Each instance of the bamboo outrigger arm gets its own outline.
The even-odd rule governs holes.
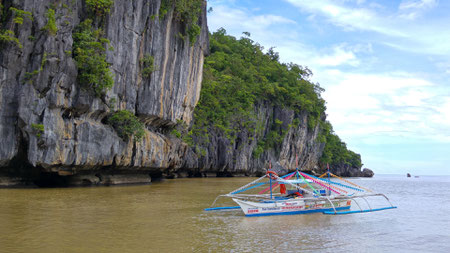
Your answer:
[[[355,201],[360,210],[354,211],[349,211],[337,212],[335,208],[333,213],[333,211],[324,211],[323,214],[328,214],[336,215],[345,214],[358,213],[371,212],[397,208],[397,207],[393,205],[390,201],[384,194],[380,193],[372,193],[374,194],[369,194],[353,196],[338,196],[335,198],[342,199],[350,199]],[[372,208],[369,203],[366,199],[365,197],[369,197],[371,196],[381,196],[385,198],[390,205],[391,206],[379,208]],[[362,198],[367,204],[369,208],[370,209],[363,209],[360,205],[357,200],[358,198]]]
[[[333,209],[334,213],[337,213],[337,211],[334,204],[332,202],[329,198],[330,197],[326,197],[326,198],[331,205],[331,206]]]

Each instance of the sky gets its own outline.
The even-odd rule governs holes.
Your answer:
[[[249,32],[252,39],[266,48],[275,47],[282,62],[291,62],[308,67],[314,74],[310,81],[320,84],[326,91],[321,95],[327,102],[327,119],[332,123],[334,130],[351,150],[361,154],[364,166],[380,174],[450,175],[450,14],[450,1],[437,0],[224,0],[208,0],[208,6],[213,8],[208,15],[208,25],[211,33],[222,27],[231,35],[240,38],[243,32]]]

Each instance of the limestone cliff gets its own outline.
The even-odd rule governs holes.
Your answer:
[[[89,13],[85,0],[62,0],[58,1],[42,0],[3,0],[2,30],[4,35],[10,35],[7,40],[2,37],[0,44],[0,174],[10,177],[16,176],[36,180],[43,176],[64,175],[83,175],[84,170],[90,172],[83,182],[114,183],[113,175],[121,172],[148,175],[152,173],[160,174],[159,169],[182,167],[187,146],[176,140],[168,139],[163,133],[165,128],[175,125],[179,119],[189,123],[200,92],[204,57],[208,50],[208,33],[204,2],[198,22],[201,30],[194,43],[184,36],[187,28],[174,13],[174,8],[169,8],[164,16],[159,15],[161,0],[115,0],[109,11],[102,20],[93,23],[94,27],[102,25],[105,38],[110,41],[110,50],[106,50],[106,60],[111,64],[110,69],[113,75],[114,85],[101,98],[77,84],[77,67],[73,57],[74,30]],[[112,111],[127,110],[138,116],[146,125],[145,134],[140,142],[120,138],[111,126],[105,124],[105,119]],[[154,58],[154,70],[149,77],[143,77],[141,61],[148,54]],[[57,30],[52,33],[47,26],[51,21],[48,13],[50,9],[54,11],[53,19]],[[100,20],[98,12],[93,14],[96,20]],[[149,182],[151,177],[144,177],[143,182]],[[22,22],[17,22],[19,15]],[[102,171],[109,171],[104,176]]]
[[[321,172],[317,166],[325,145],[317,139],[321,130],[319,124],[310,127],[310,113],[261,100],[252,107],[256,129],[242,128],[232,140],[223,132],[210,128],[207,143],[194,136],[190,146],[171,132],[182,124],[188,128],[195,122],[193,111],[199,101],[205,57],[210,49],[206,16],[206,1],[194,0],[185,2],[193,3],[198,12],[187,9],[182,14],[173,0],[107,0],[103,1],[71,0],[0,0],[0,186],[20,184],[54,185],[104,185],[124,183],[148,183],[163,177],[204,176],[258,175],[264,172],[270,162],[276,170],[294,169],[297,155],[300,169]],[[119,111],[127,111],[145,125],[142,139],[124,138],[109,122],[110,116]],[[111,78],[111,87],[103,89],[99,83],[95,88],[81,84],[81,75],[92,83],[90,73],[83,72],[85,67],[78,57],[81,53],[75,45],[87,43],[91,50],[87,56],[97,60],[98,66],[87,64],[96,71],[109,71],[100,81]],[[275,145],[256,154],[259,141],[269,136],[275,124],[283,137]],[[341,175],[355,169],[343,167]],[[87,33],[79,33],[82,26],[88,27]],[[187,19],[195,23],[194,29],[187,24]]]
[[[271,165],[272,169],[281,173],[290,170],[295,170],[297,162],[301,170],[314,171],[319,171],[317,166],[324,147],[317,139],[320,130],[318,125],[312,129],[308,129],[308,116],[306,112],[296,113],[291,109],[271,105],[268,103],[258,103],[254,109],[258,119],[260,119],[262,124],[258,130],[249,130],[244,127],[233,141],[222,132],[211,130],[209,132],[207,144],[200,145],[193,149],[199,159],[196,173],[203,174],[216,174],[220,176],[243,175],[248,175],[257,176],[263,174]],[[276,120],[283,123],[279,126],[279,131],[285,131],[282,141],[273,148],[264,151],[256,157],[255,152],[259,141],[268,135]],[[298,120],[298,124],[293,123]],[[197,139],[194,143],[198,143]]]

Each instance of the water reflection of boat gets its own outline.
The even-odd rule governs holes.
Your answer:
[[[374,192],[345,179],[328,172],[318,177],[297,170],[281,177],[274,172],[269,170],[264,176],[253,181],[227,194],[218,196],[215,200],[210,208],[204,210],[208,211],[234,209],[241,209],[246,216],[255,216],[278,215],[296,214],[315,213],[319,212],[325,214],[345,214],[378,211],[395,208],[384,194]],[[373,208],[368,200],[369,197],[383,197],[390,205],[377,208]],[[226,197],[230,198],[240,206],[216,206],[217,200],[222,197]],[[353,201],[359,209],[356,210],[350,210]],[[363,200],[365,204],[361,205],[360,200]],[[277,188],[279,188],[279,193],[276,193]]]

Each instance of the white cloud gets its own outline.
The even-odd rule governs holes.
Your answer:
[[[406,0],[408,1],[404,1],[399,5],[399,9],[400,13],[399,17],[411,20],[415,19],[419,17],[425,12],[433,8],[437,5],[437,1],[435,0]]]
[[[238,30],[239,28],[240,32],[248,31],[252,33],[256,31],[257,32],[266,31],[269,27],[273,25],[286,24],[296,24],[296,22],[292,20],[288,19],[284,17],[273,15],[249,15],[249,12],[245,10],[233,8],[223,5],[219,5],[214,7],[214,15],[209,17],[208,24],[214,30],[223,26],[226,24],[227,28]]]
[[[208,23],[209,29],[213,32],[222,27],[226,29],[227,33],[237,37],[238,38],[242,36],[242,32],[249,32],[251,35],[251,39],[263,45],[267,48],[274,46],[278,47],[283,41],[294,41],[298,36],[297,30],[291,28],[299,26],[295,21],[281,16],[267,14],[265,15],[255,15],[249,10],[244,8],[230,7],[224,4],[220,4],[218,5],[214,5],[212,15],[208,15]]]
[[[405,0],[407,1],[402,1],[399,6],[399,9],[402,10],[409,10],[413,9],[415,10],[420,9],[418,10],[429,9],[434,7],[437,5],[437,1],[435,0]]]
[[[319,65],[326,66],[337,66],[341,65],[346,64],[353,66],[357,66],[361,63],[360,62],[352,51],[345,50],[342,46],[335,46],[333,50],[333,54],[329,55],[325,55],[320,57],[315,60]]]
[[[408,36],[402,30],[393,28],[389,25],[391,22],[390,17],[382,17],[379,15],[372,9],[361,7],[349,7],[336,1],[325,0],[319,1],[295,0],[284,0],[297,7],[301,10],[316,14],[320,14],[324,16],[333,24],[347,29],[354,30],[354,29],[358,30],[373,31],[390,36],[403,37]]]
[[[316,70],[325,71],[324,68],[333,67],[353,67],[351,68],[359,67],[373,59],[365,57],[372,55],[373,51],[371,44],[355,44],[343,43],[335,45],[327,45],[327,47],[321,48],[317,48],[313,46],[304,44],[299,41],[298,37],[293,37],[291,38],[283,38],[277,43],[271,45],[276,45],[276,49],[280,54],[282,60],[286,62],[293,62],[301,64],[307,64],[309,68],[316,72]]]
[[[342,28],[345,31],[362,31],[373,32],[387,37],[383,43],[401,50],[414,52],[420,54],[430,54],[450,56],[450,44],[446,42],[450,41],[450,30],[447,25],[449,21],[447,17],[438,17],[442,20],[426,20],[422,22],[410,22],[439,4],[435,0],[407,1],[403,1],[399,6],[398,11],[393,11],[389,12],[384,8],[373,7],[373,2],[355,6],[347,3],[349,1],[339,1],[323,0],[319,1],[299,0],[284,0],[298,8],[309,15],[318,15],[325,18],[327,22]],[[318,17],[313,20],[323,20]]]
[[[434,123],[438,124],[439,125],[449,127],[446,132],[450,134],[450,98],[446,97],[448,98],[444,98],[444,101],[437,105],[435,108],[435,109],[440,113],[432,116],[434,116],[433,119]]]
[[[442,60],[436,60],[433,58],[428,59],[433,62],[435,62],[436,67],[441,71],[448,75],[450,74],[450,61],[446,60],[448,59]]]
[[[335,127],[336,132],[345,140],[354,141],[369,140],[370,144],[379,143],[386,143],[386,139],[374,138],[373,135],[412,138],[420,140],[431,140],[443,143],[450,143],[449,131],[442,131],[442,127],[450,128],[450,99],[446,99],[442,104],[435,102],[438,91],[434,91],[436,85],[426,80],[407,73],[397,73],[363,74],[334,71],[333,79],[338,81],[327,89],[323,95],[327,103],[328,118]]]

